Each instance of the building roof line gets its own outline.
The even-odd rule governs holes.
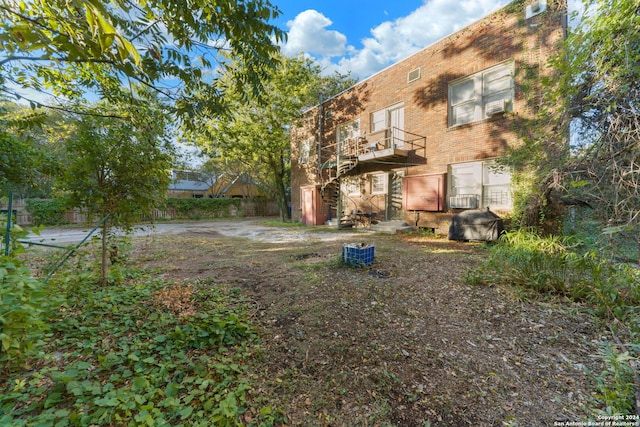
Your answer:
[[[497,13],[506,8],[517,0],[513,0],[503,6],[496,9],[470,23],[467,25],[452,33],[448,34],[402,59],[389,65],[342,91],[330,97],[323,99],[317,104],[304,110],[303,114],[316,108],[352,89],[395,66],[406,61],[441,42],[446,39],[465,30],[492,15]]]

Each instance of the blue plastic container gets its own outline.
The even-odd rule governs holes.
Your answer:
[[[359,243],[357,244],[343,244],[342,253],[342,262],[345,264],[360,267],[370,266],[374,262],[375,248],[373,245],[367,245]]]

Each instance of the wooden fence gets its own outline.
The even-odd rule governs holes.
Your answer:
[[[219,215],[212,214],[202,209],[194,209],[181,215],[175,208],[161,209],[154,209],[145,220],[156,221],[191,220],[219,218],[262,217],[278,216],[279,214],[277,203],[273,201],[258,200],[250,199],[242,199],[240,202],[240,209],[232,204],[227,214]],[[27,211],[25,199],[14,199],[12,208],[16,223],[20,225],[33,225],[31,213]],[[90,219],[85,211],[76,208],[65,213],[65,222],[69,224],[85,224],[95,222]],[[0,203],[0,212],[7,212],[8,208],[7,203]]]

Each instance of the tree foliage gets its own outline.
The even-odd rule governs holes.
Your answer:
[[[210,156],[226,159],[232,163],[240,162],[248,175],[264,187],[269,189],[279,203],[282,218],[287,217],[287,204],[290,173],[290,152],[289,127],[300,115],[304,108],[317,104],[320,91],[326,90],[325,96],[329,96],[341,91],[352,85],[355,81],[347,75],[321,76],[321,69],[308,58],[300,57],[289,58],[280,55],[275,59],[280,65],[271,71],[265,84],[265,95],[264,99],[252,98],[247,104],[240,96],[226,97],[227,102],[233,106],[229,117],[217,118],[207,121],[207,133],[196,138],[196,143]],[[241,71],[244,64],[236,62],[229,72],[221,77],[221,83],[225,85],[232,81],[236,73]]]
[[[5,131],[0,131],[0,188],[6,190],[9,185],[19,185],[24,183],[30,179],[23,171],[28,171],[32,170],[33,148],[22,141],[19,140],[9,133]]]
[[[29,269],[18,258],[0,255],[0,362],[17,361],[22,360],[26,353],[33,348],[38,340],[42,338],[43,332],[46,328],[41,316],[44,307],[47,303],[47,294],[44,284],[31,277]]]
[[[178,107],[178,113],[189,115],[195,112],[218,113],[224,108],[218,86],[203,86],[203,82],[216,81],[216,76],[207,72],[218,68],[225,69],[228,57],[243,65],[241,72],[235,74],[233,88],[247,90],[253,94],[260,92],[268,69],[272,66],[271,56],[278,48],[274,45],[283,38],[284,32],[268,22],[281,13],[270,1],[256,0],[232,2],[220,0],[159,0],[149,1],[117,0],[106,2],[99,0],[68,1],[64,0],[0,0],[0,41],[3,53],[0,57],[0,92],[17,99],[27,98],[35,105],[40,102],[30,94],[29,89],[67,99],[78,99],[89,94],[114,101],[131,98],[134,94],[129,87],[137,83],[153,88]],[[201,98],[195,107],[193,94],[208,91],[206,102]],[[228,56],[220,56],[219,52],[227,52]]]
[[[565,202],[591,206],[600,218],[601,228],[612,232],[637,229],[640,218],[640,144],[640,88],[637,83],[640,79],[640,7],[636,0],[584,0],[585,13],[575,27],[571,28],[562,50],[551,62],[554,71],[552,75],[543,79],[543,90],[539,97],[543,101],[536,107],[537,115],[524,126],[523,144],[512,151],[507,163],[517,170],[516,185],[523,183],[525,197],[520,199],[519,214],[523,224],[541,226],[547,231],[558,232]],[[525,94],[535,93],[523,87]]]
[[[207,159],[198,169],[202,182],[205,182],[208,186],[209,197],[217,198],[221,197],[225,197],[225,194],[233,184],[239,181],[247,173],[246,169],[241,162],[218,156],[212,156]],[[244,194],[245,197],[250,194]]]
[[[1,102],[0,107],[0,125],[2,129],[0,133],[0,191],[12,190],[14,194],[23,197],[36,197],[49,196],[57,174],[61,165],[60,159],[64,149],[64,140],[69,137],[74,128],[74,119],[67,114],[54,110],[45,111],[41,110],[34,111],[30,108],[11,102]]]
[[[38,161],[41,157],[42,152],[38,150],[37,146],[29,138],[21,138],[16,134],[15,130],[19,128],[21,122],[20,118],[15,115],[19,107],[13,103],[3,102],[0,105],[0,191],[4,192],[33,184],[37,177]]]
[[[585,0],[586,14],[580,25],[567,40],[566,59],[563,65],[564,77],[559,88],[568,95],[570,116],[573,120],[574,138],[573,155],[567,167],[569,182],[569,191],[588,201],[594,208],[599,217],[605,233],[629,232],[640,237],[640,85],[640,4],[635,0]]]
[[[170,179],[169,174],[171,163],[171,147],[162,110],[151,102],[145,106],[117,108],[118,114],[126,118],[120,119],[86,116],[82,117],[77,124],[77,133],[66,142],[66,166],[60,185],[71,206],[86,208],[90,214],[103,218],[109,216],[108,220],[104,222],[102,244],[103,281],[107,280],[107,252],[108,230],[113,226],[129,229],[146,213],[165,197]],[[113,105],[101,105],[102,108],[114,109]]]

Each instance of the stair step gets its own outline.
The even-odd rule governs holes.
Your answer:
[[[373,225],[369,228],[373,231],[382,233],[393,234],[404,231],[411,231],[412,227],[408,225],[403,221],[383,221]]]

